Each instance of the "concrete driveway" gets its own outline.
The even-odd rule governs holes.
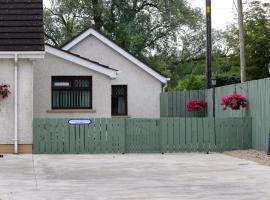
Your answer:
[[[95,200],[101,200],[105,199],[120,200],[124,199],[131,200],[143,199],[147,200],[156,199],[162,200],[169,199],[185,200],[189,199],[222,200],[270,200],[270,167],[259,165],[253,162],[243,160],[219,154],[172,154],[160,155],[146,154],[140,155],[129,154],[125,155],[33,155],[8,155],[4,158],[0,158],[0,200],[12,199],[27,200],[33,199],[36,200],[62,200],[66,199]]]

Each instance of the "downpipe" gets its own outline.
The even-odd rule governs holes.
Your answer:
[[[18,154],[18,54],[15,54],[14,57],[14,154]]]

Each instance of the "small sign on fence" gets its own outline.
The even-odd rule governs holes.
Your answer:
[[[93,123],[91,119],[71,119],[67,122],[71,125],[88,125]]]

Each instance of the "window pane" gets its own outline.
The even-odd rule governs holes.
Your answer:
[[[75,109],[86,108],[91,109],[92,107],[92,102],[91,85],[92,87],[91,81],[91,77],[53,77],[52,101],[52,108],[61,109]]]
[[[64,81],[63,82],[57,81],[58,82],[54,82],[53,86],[56,87],[70,87],[70,82]]]
[[[125,85],[113,85],[112,88],[112,115],[127,115],[127,86]]]
[[[82,88],[89,87],[89,80],[75,80],[74,83],[74,87],[78,88]]]

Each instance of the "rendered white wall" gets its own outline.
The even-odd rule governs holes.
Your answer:
[[[34,63],[34,117],[64,118],[91,117],[111,117],[111,78],[102,74],[73,63],[54,56],[47,53],[44,60],[39,60]],[[92,76],[92,87],[93,107],[94,113],[88,112],[90,113],[52,113],[48,112],[51,108],[51,76]]]
[[[33,73],[32,64],[29,60],[23,59],[19,59],[18,66],[18,134],[19,144],[32,144],[32,131],[33,109]],[[11,87],[10,89],[11,93],[9,97],[5,99],[0,99],[0,144],[14,144],[14,60],[10,59],[1,59],[0,64],[0,71],[1,69],[0,78],[0,83],[8,83]]]
[[[162,90],[162,84],[158,80],[147,73],[131,62],[114,50],[109,47],[99,40],[92,36],[88,36],[88,37],[75,46],[69,50],[72,52],[106,65],[116,69],[120,70],[121,72],[116,79],[112,81],[112,85],[123,84],[128,85],[128,115],[133,118],[160,118],[160,94]]]

